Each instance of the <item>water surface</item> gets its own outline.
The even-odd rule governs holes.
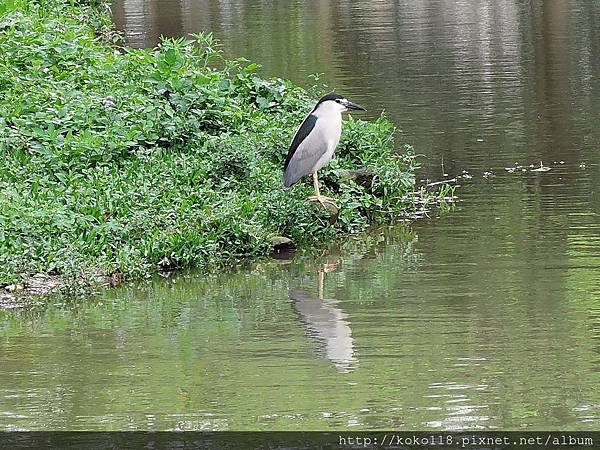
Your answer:
[[[473,176],[458,190],[461,200],[454,210],[411,225],[380,230],[315,255],[300,253],[290,260],[265,260],[216,276],[191,275],[109,291],[76,307],[57,305],[38,311],[0,312],[0,427],[12,429],[168,429],[199,430],[387,428],[402,429],[548,429],[597,430],[600,424],[600,223],[599,213],[600,113],[600,5],[593,1],[363,1],[222,2],[214,0],[114,0],[114,18],[132,46],[155,46],[160,34],[179,36],[210,30],[222,41],[225,54],[260,61],[265,75],[286,77],[308,87],[315,82],[308,75],[321,72],[320,80],[367,107],[372,118],[384,110],[403,131],[400,140],[413,144],[424,162],[418,178],[435,180],[468,172]],[[541,162],[551,171],[530,171]]]

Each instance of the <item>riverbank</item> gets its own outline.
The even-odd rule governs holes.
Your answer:
[[[224,60],[211,35],[195,35],[193,41],[167,39],[156,49],[136,50],[120,47],[108,15],[94,7],[56,0],[39,3],[14,1],[0,9],[0,111],[0,289],[7,295],[26,290],[33,277],[50,277],[66,293],[84,292],[99,283],[147,277],[157,272],[190,267],[214,267],[243,258],[270,253],[274,237],[283,236],[302,246],[330,240],[341,235],[360,231],[374,223],[392,220],[414,207],[415,161],[410,146],[394,146],[394,126],[383,117],[370,123],[348,117],[336,158],[320,172],[323,193],[335,197],[341,209],[335,221],[328,213],[306,201],[313,188],[309,179],[289,190],[282,186],[282,166],[292,134],[312,104],[310,93],[282,79],[263,79],[256,74],[259,65],[243,60]],[[368,182],[348,176],[348,171],[365,170]]]

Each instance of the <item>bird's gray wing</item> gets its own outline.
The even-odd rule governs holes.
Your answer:
[[[308,136],[313,129],[317,121],[317,117],[311,113],[305,118],[294,136],[291,144],[290,145],[284,166],[284,170],[287,169],[289,163],[301,142]]]
[[[310,172],[327,149],[327,142],[321,128],[318,123],[317,117],[310,113],[300,127],[295,136],[290,147],[284,168],[284,184],[288,187],[296,183],[302,176],[306,175]]]

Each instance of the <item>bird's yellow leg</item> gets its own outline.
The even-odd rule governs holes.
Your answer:
[[[313,178],[313,184],[316,196],[317,200],[318,199],[321,197],[319,189],[318,176],[316,171],[312,174]]]
[[[324,196],[320,194],[317,172],[312,173],[313,178],[313,182],[315,193],[317,195],[308,197],[308,201],[318,201],[322,206],[326,207],[326,203],[333,205],[336,209],[340,209],[332,198]]]

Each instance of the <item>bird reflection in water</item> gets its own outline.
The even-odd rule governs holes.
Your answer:
[[[338,305],[338,300],[324,298],[324,286],[326,274],[335,270],[339,264],[339,259],[334,262],[329,262],[322,265],[318,273],[318,297],[301,288],[292,289],[289,294],[294,308],[299,315],[308,336],[318,342],[320,354],[333,363],[337,370],[341,372],[349,372],[355,370],[359,361],[355,358],[352,333],[346,314]]]

